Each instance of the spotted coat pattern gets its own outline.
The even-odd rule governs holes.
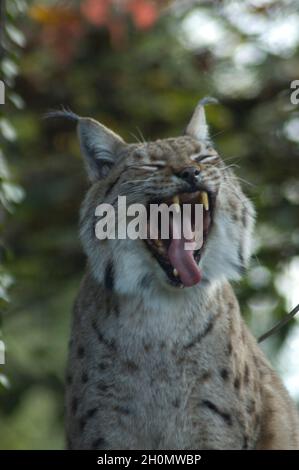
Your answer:
[[[254,216],[253,206],[241,190],[238,179],[220,157],[205,163],[207,155],[218,155],[210,142],[201,142],[189,136],[148,143],[123,144],[118,141],[109,172],[93,181],[81,209],[80,235],[88,261],[87,268],[74,308],[66,384],[66,412],[67,446],[73,449],[299,449],[299,443],[297,411],[282,383],[265,358],[241,316],[239,306],[229,281],[239,279],[248,263]],[[178,289],[169,285],[165,274],[142,240],[98,240],[95,236],[95,208],[101,201],[116,204],[117,195],[126,195],[129,203],[137,202],[146,204],[155,197],[162,199],[186,190],[186,184],[177,176],[181,169],[191,165],[198,165],[204,183],[216,197],[213,224],[200,265],[203,275],[202,283],[190,288]]]

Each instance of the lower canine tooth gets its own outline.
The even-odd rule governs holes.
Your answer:
[[[173,271],[173,275],[176,277],[178,277],[178,272],[176,268],[174,268]]]
[[[207,192],[203,191],[204,192],[201,192],[202,205],[203,204],[205,210],[208,211],[209,209],[209,201],[208,197]]]
[[[179,195],[178,197],[177,195],[173,197],[173,201],[174,207],[176,212],[179,213],[180,211],[180,204]]]

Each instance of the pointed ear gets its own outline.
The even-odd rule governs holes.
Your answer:
[[[86,168],[90,181],[93,182],[106,177],[115,163],[118,154],[122,147],[126,145],[122,138],[106,127],[105,126],[90,118],[79,118],[77,126],[77,130],[80,142],[81,150],[84,157]]]
[[[186,129],[186,134],[198,140],[209,140],[209,133],[208,126],[206,120],[204,105],[212,103],[218,103],[217,99],[210,97],[206,97],[199,101],[199,102]]]

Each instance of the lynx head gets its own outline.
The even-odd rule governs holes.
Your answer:
[[[254,218],[254,209],[242,191],[237,179],[218,154],[210,140],[203,106],[209,101],[205,99],[199,102],[183,136],[154,141],[128,144],[121,137],[93,119],[80,117],[68,111],[56,112],[55,116],[62,116],[76,120],[81,149],[90,183],[90,188],[82,205],[80,224],[80,235],[91,269],[96,280],[107,288],[122,294],[136,294],[149,289],[179,292],[201,288],[221,279],[238,279],[249,261],[251,236]],[[99,240],[96,235],[96,209],[100,204],[107,203],[113,205],[117,216],[118,196],[126,196],[127,206],[138,203],[146,207],[153,202],[170,204],[175,201],[177,207],[187,203],[193,205],[203,203],[203,244],[200,249],[186,251],[181,240],[172,239],[173,226],[170,227],[170,236],[169,240],[116,239]],[[190,228],[194,224],[190,216]]]

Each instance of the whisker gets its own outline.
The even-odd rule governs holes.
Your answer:
[[[143,183],[148,181],[148,179],[145,179],[141,180],[132,180],[126,181],[120,184],[123,185],[138,183]]]
[[[223,134],[225,131],[226,133],[226,130],[223,130],[219,131],[212,135],[211,136],[212,139],[217,136]]]
[[[142,132],[139,127],[136,127],[136,129],[139,134],[139,136],[140,136],[143,143],[147,143],[146,142],[145,138]]]
[[[234,173],[233,178],[237,179],[240,183],[245,184],[248,186],[253,187],[251,188],[256,188],[257,186],[257,185],[239,176],[235,174]]]
[[[246,208],[246,205],[242,198],[240,196],[236,191],[233,191],[234,196],[236,196],[239,200],[244,208],[245,206]],[[223,180],[221,184],[231,192],[232,192],[232,188],[231,185],[224,181]]]
[[[237,179],[243,183],[246,184],[251,187],[257,187],[257,185],[246,180],[238,176],[236,176]]]
[[[121,183],[121,185],[129,184],[140,183],[145,183],[155,180],[152,177],[152,175],[149,176],[143,179],[127,180]]]
[[[136,141],[136,142],[141,144],[144,142],[140,141],[140,140],[137,135],[132,132],[129,132],[129,133]]]
[[[229,164],[231,165],[226,165],[224,168],[224,170],[227,170],[231,168],[240,168],[240,166],[236,164]]]
[[[241,158],[238,156],[233,156],[229,157],[223,157],[224,164],[225,163],[228,161],[237,160],[237,158],[239,163],[241,161]]]

